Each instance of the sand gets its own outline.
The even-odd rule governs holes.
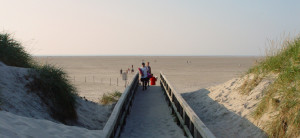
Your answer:
[[[103,93],[112,92],[116,90],[123,92],[124,88],[124,82],[120,74],[120,69],[129,69],[133,64],[136,72],[138,67],[140,67],[142,61],[146,62],[149,61],[154,75],[158,76],[161,71],[168,76],[168,78],[174,86],[178,88],[181,93],[189,92],[226,82],[234,77],[240,76],[252,66],[258,58],[256,57],[201,57],[197,56],[193,57],[150,57],[133,56],[119,57],[102,57],[35,57],[39,62],[44,64],[49,63],[54,64],[66,70],[69,74],[70,80],[74,82],[78,89],[81,96],[84,96],[93,101],[98,101],[98,98],[102,97]],[[133,74],[130,73],[128,79],[129,81]],[[117,77],[119,81],[119,86],[117,86]],[[110,77],[113,83],[110,84]],[[93,81],[93,75],[95,80],[95,84]],[[85,83],[85,75],[87,79]],[[74,75],[75,77],[75,83],[74,80]]]
[[[37,57],[38,61],[42,63],[49,63],[54,64],[63,68],[69,73],[69,79],[77,86],[79,95],[83,96],[92,101],[98,102],[104,93],[111,92],[117,90],[123,92],[125,82],[121,80],[120,69],[127,69],[134,65],[135,72],[142,61],[150,61],[154,75],[159,75],[159,71],[163,71],[171,83],[184,97],[197,114],[203,120],[216,136],[221,137],[234,137],[255,136],[259,137],[263,136],[260,131],[260,129],[251,123],[251,119],[247,119],[250,110],[246,110],[241,106],[254,108],[255,103],[245,103],[245,98],[234,91],[232,87],[236,87],[236,83],[246,70],[254,64],[257,58],[253,57]],[[46,115],[42,115],[43,110],[35,110],[42,113],[32,113],[28,115],[20,109],[14,106],[15,111],[9,110],[10,114],[5,111],[10,108],[0,111],[1,120],[0,121],[0,132],[7,132],[1,133],[0,137],[15,136],[21,136],[27,134],[34,137],[39,137],[38,131],[46,135],[53,133],[61,134],[63,136],[76,136],[75,131],[82,132],[84,136],[92,137],[101,135],[101,131],[93,130],[89,130],[85,128],[66,126],[49,119]],[[110,110],[97,105],[98,109],[97,112],[89,113],[89,111],[95,109],[89,102],[83,103],[81,108],[79,108],[82,113],[82,122],[86,122],[86,127],[91,125],[93,121],[84,120],[87,119],[93,120],[95,117],[101,120],[100,124],[104,125]],[[16,76],[11,78],[11,81],[3,80],[0,84],[0,94],[3,94],[3,90],[7,89],[12,93],[23,90],[24,86],[18,83],[17,75],[12,74],[19,74],[12,71],[11,76]],[[150,129],[154,131],[164,128],[162,125],[154,127],[150,125]],[[31,110],[40,108],[35,104],[26,106]],[[28,128],[18,132],[17,128]],[[161,118],[172,119],[162,115]],[[16,122],[11,119],[3,119],[6,118],[15,118]],[[133,76],[129,73],[128,80]],[[151,138],[157,135],[152,133]],[[230,99],[224,99],[227,97],[233,97]],[[233,128],[235,131],[228,131]],[[13,67],[8,70],[14,70]],[[22,103],[21,99],[18,103]],[[225,129],[222,130],[223,125]],[[231,81],[223,83],[229,80]]]
[[[257,121],[253,119],[251,114],[253,110],[254,111],[262,97],[263,96],[262,91],[267,88],[268,85],[271,84],[274,79],[270,78],[266,78],[262,80],[256,88],[251,91],[249,95],[245,95],[240,93],[239,88],[248,77],[247,76],[239,78],[235,78],[226,82],[226,83],[215,86],[210,87],[206,89],[200,89],[196,91],[188,93],[183,94],[184,98],[200,118],[206,125],[217,137],[224,138],[254,137],[258,138],[267,137],[267,136],[263,130],[263,123],[257,123]]]
[[[200,97],[208,93],[202,90],[208,89],[209,87],[219,85],[229,80],[243,76],[246,71],[254,64],[258,58],[256,57],[83,57],[85,58],[73,57],[64,58],[58,57],[45,57],[38,60],[44,62],[49,62],[54,63],[65,68],[70,74],[75,75],[78,73],[84,76],[84,75],[95,74],[119,77],[119,70],[122,68],[129,68],[133,64],[135,68],[139,67],[142,61],[149,61],[154,75],[158,76],[160,71],[164,72],[168,79],[177,90],[182,93],[185,99],[195,111],[201,119],[205,120],[207,116],[211,116],[215,113],[218,120],[212,120],[211,124],[208,123],[208,127],[213,130],[214,134],[219,137],[226,136],[236,137],[243,136],[249,136],[246,131],[241,132],[242,129],[251,130],[256,130],[252,134],[256,136],[261,136],[260,129],[250,123],[246,126],[243,121],[238,121],[235,123],[231,123],[230,121],[243,118],[238,114],[230,119],[227,118],[217,112],[218,107],[224,107],[224,110],[229,110],[223,104],[216,101],[225,97],[226,93],[218,99],[214,98],[208,98],[208,96]],[[98,86],[90,86],[82,82],[76,84],[79,88],[80,95],[88,97],[94,97],[90,99],[92,100],[96,98],[94,96],[101,97],[104,92],[111,91],[112,88],[107,85],[96,84]],[[221,129],[224,124],[228,128],[234,128],[240,131],[225,131]],[[215,107],[209,108],[212,102],[217,103]],[[200,93],[201,96],[193,95],[195,91]],[[243,108],[234,107],[237,113],[241,109]],[[206,109],[204,111],[194,107],[202,107]],[[234,102],[243,104],[239,101],[228,101],[228,103]],[[92,91],[82,91],[88,87]],[[102,89],[96,92],[95,89],[99,88],[100,85]],[[238,100],[242,100],[242,96],[238,96]],[[206,116],[201,116],[203,111]],[[205,107],[199,105],[199,103],[205,105]],[[89,67],[84,70],[83,67]],[[221,87],[226,90],[227,87]],[[217,93],[223,90],[219,89]],[[232,91],[228,90],[228,94]],[[229,120],[227,121],[220,121],[221,120]],[[118,90],[123,90],[124,88],[120,89]],[[205,114],[206,112],[211,114]],[[215,129],[219,127],[220,129]]]
[[[71,137],[86,138],[91,138],[102,137],[102,131],[100,130],[89,130],[84,128],[72,126],[68,126],[50,121],[42,119],[37,119],[20,116],[4,111],[0,111],[0,137],[3,138],[22,138],[26,137],[35,138],[57,138],[68,137],[73,138]]]
[[[101,98],[104,93],[110,93],[116,91],[123,92],[125,88],[125,82],[120,74],[120,69],[124,70],[130,68],[133,63],[135,65],[135,69],[137,69],[137,64],[134,63],[139,63],[137,60],[128,58],[118,57],[40,57],[36,59],[41,63],[44,64],[50,63],[57,66],[62,68],[68,73],[70,81],[77,87],[80,96],[84,97],[90,100],[95,102],[99,102],[99,98]],[[127,79],[129,81],[133,77],[134,73],[129,73]]]
[[[25,77],[30,69],[6,66],[6,65],[0,62],[0,99],[1,103],[0,105],[1,109],[0,114],[0,137],[39,137],[44,136],[49,137],[80,136],[88,137],[93,136],[100,136],[99,131],[93,131],[96,130],[101,130],[104,126],[109,116],[110,116],[113,105],[105,106],[94,103],[83,99],[78,97],[76,99],[76,110],[78,117],[78,121],[70,124],[74,126],[68,126],[61,123],[53,119],[50,115],[47,107],[36,93],[29,91],[26,85],[31,79],[27,79]]]

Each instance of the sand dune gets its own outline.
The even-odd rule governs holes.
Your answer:
[[[79,119],[75,122],[68,123],[74,126],[68,126],[61,123],[53,119],[50,115],[48,110],[47,105],[45,105],[37,94],[28,91],[26,85],[30,80],[30,78],[26,79],[26,75],[30,69],[14,67],[7,66],[0,62],[0,90],[1,106],[0,117],[1,115],[0,124],[0,137],[34,137],[49,136],[47,137],[82,136],[86,137],[95,136],[99,136],[98,131],[92,131],[95,130],[101,130],[104,126],[111,112],[113,105],[105,106],[94,103],[83,99],[78,97],[76,99],[77,106],[76,111]]]
[[[255,126],[249,114],[255,107],[260,98],[260,94],[255,92],[247,97],[239,94],[236,89],[241,83],[243,78],[231,78],[240,76],[245,71],[254,63],[255,58],[243,57],[112,57],[53,57],[47,58],[39,58],[40,63],[51,63],[64,68],[70,74],[70,80],[75,76],[74,84],[78,87],[80,96],[84,96],[91,101],[97,101],[104,93],[116,90],[123,91],[125,86],[118,86],[114,83],[110,84],[109,78],[117,78],[122,79],[118,71],[122,68],[129,68],[132,64],[136,69],[142,60],[151,62],[151,66],[154,74],[158,76],[160,71],[164,72],[173,86],[177,88],[198,115],[217,137],[265,137],[259,125]],[[0,93],[2,98],[2,102],[0,114],[0,133],[1,137],[20,137],[25,136],[32,137],[49,136],[53,137],[68,136],[97,137],[101,136],[101,131],[91,129],[101,129],[104,125],[110,113],[111,107],[98,105],[80,98],[77,99],[78,105],[77,111],[79,117],[77,125],[82,127],[70,126],[64,125],[52,119],[45,109],[43,104],[37,99],[33,93],[26,93],[25,83],[29,80],[23,79],[28,69],[12,67],[0,63],[0,69],[2,73],[0,75]],[[266,80],[258,88],[263,89],[270,82]],[[208,86],[218,85],[213,88]],[[28,100],[32,101],[31,103],[25,102]],[[87,75],[87,82],[84,80]],[[226,80],[231,80],[223,84]],[[94,76],[95,81],[91,79]]]
[[[248,76],[245,76],[241,78],[235,78],[226,82],[226,83],[192,92],[183,94],[184,98],[200,118],[214,134],[218,137],[228,138],[229,137],[233,138],[246,137],[267,137],[262,128],[263,128],[262,123],[255,123],[256,121],[252,118],[251,113],[256,107],[259,101],[261,100],[263,91],[268,85],[272,83],[273,79],[271,78],[267,78],[263,79],[261,83],[257,87],[251,91],[249,95],[245,95],[241,94],[238,88],[242,85],[245,79],[249,79]]]
[[[43,119],[37,119],[26,117],[20,116],[4,111],[0,111],[0,137],[3,138],[21,138],[28,137],[41,138],[39,137],[47,138],[51,138],[72,137],[83,137],[87,138],[100,137],[102,136],[102,131],[100,130],[87,130],[89,129],[73,126],[68,126]]]

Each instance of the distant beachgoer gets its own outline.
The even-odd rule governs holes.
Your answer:
[[[139,70],[140,75],[141,79],[140,79],[142,83],[142,90],[146,90],[147,89],[146,85],[147,77],[147,67],[146,69],[145,64],[146,63],[142,62],[142,67],[138,68]]]
[[[133,64],[132,67],[131,71],[133,74],[134,71]]]
[[[146,83],[149,87],[150,86],[149,83],[150,78],[152,77],[151,74],[152,74],[151,71],[150,62],[147,62],[147,67],[146,65],[147,71],[147,81]]]
[[[120,73],[122,76],[122,70],[121,68]]]

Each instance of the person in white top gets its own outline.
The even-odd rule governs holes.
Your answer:
[[[140,75],[142,84],[142,90],[146,90],[147,89],[146,85],[147,77],[148,76],[147,73],[147,67],[146,69],[145,64],[143,61],[142,65],[143,66],[139,68],[140,73],[139,71]]]

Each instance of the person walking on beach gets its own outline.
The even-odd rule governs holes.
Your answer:
[[[120,73],[122,76],[122,70],[121,68]]]
[[[134,71],[133,64],[132,67],[131,71],[133,74]]]
[[[152,75],[151,71],[150,62],[147,62],[146,69],[147,67],[147,80],[146,85],[147,83],[148,87],[150,86],[149,83],[149,81],[152,76],[151,73]]]
[[[146,90],[147,89],[146,85],[147,77],[147,67],[146,69],[145,64],[146,63],[142,62],[142,67],[139,68],[139,71],[141,79],[140,79],[142,83],[142,90]]]

